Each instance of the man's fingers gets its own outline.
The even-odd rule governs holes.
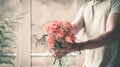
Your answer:
[[[55,49],[54,52],[57,53],[62,53],[69,52],[71,51],[66,48],[61,48],[63,49]]]
[[[63,52],[65,53],[55,53],[57,54],[53,57],[60,58],[61,58],[67,54],[68,53]]]
[[[71,52],[73,45],[71,44],[67,45],[65,45],[65,46],[59,49],[55,49],[53,50],[55,54],[54,57],[59,58],[60,58]]]
[[[65,44],[61,46],[63,47],[67,47],[73,44],[69,43],[63,43]]]

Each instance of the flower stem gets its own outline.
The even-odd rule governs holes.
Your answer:
[[[58,58],[55,58],[53,64],[54,66],[55,64],[55,63],[57,59]]]
[[[61,59],[62,58],[55,58],[53,64],[54,66],[56,62],[57,59],[59,63],[59,66],[62,66]]]
[[[62,58],[58,58],[59,62],[59,65],[62,66],[61,59]]]

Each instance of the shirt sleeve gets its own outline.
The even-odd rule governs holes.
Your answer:
[[[84,9],[86,4],[85,4],[83,5],[79,8],[79,9],[75,18],[72,23],[72,24],[76,24],[76,20],[77,22],[82,15],[83,17]]]
[[[86,3],[80,7],[79,11],[78,9],[78,14],[82,14],[83,16],[84,10],[85,8],[88,3],[89,2]]]
[[[111,12],[109,13],[120,13],[120,0],[111,0]]]

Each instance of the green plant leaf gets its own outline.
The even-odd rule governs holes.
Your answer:
[[[13,60],[15,59],[14,56],[9,57],[11,56],[8,57],[4,56],[2,57],[0,57],[0,64],[10,64],[14,66]]]

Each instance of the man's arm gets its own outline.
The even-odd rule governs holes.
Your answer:
[[[89,40],[85,42],[79,43],[77,44],[76,48],[73,49],[79,50],[84,49],[82,50],[86,49],[90,49],[97,48],[102,46],[107,45],[111,43],[119,38],[120,38],[120,13],[111,13],[108,17],[106,27],[106,31],[103,33],[94,37]],[[78,47],[79,46],[81,47]]]
[[[83,12],[83,6],[81,9],[80,8],[76,18],[75,19],[72,23],[75,27],[75,34],[76,34],[84,27],[84,23]]]
[[[103,33],[94,37],[87,41],[79,43],[74,43],[74,45],[70,45],[66,46],[59,50],[55,50],[55,52],[56,56],[54,57],[59,57],[60,58],[71,52],[76,51],[88,49],[92,49],[97,48],[102,46],[111,44],[111,43],[119,38],[120,38],[120,13],[111,13],[108,17],[106,25],[106,31]]]

